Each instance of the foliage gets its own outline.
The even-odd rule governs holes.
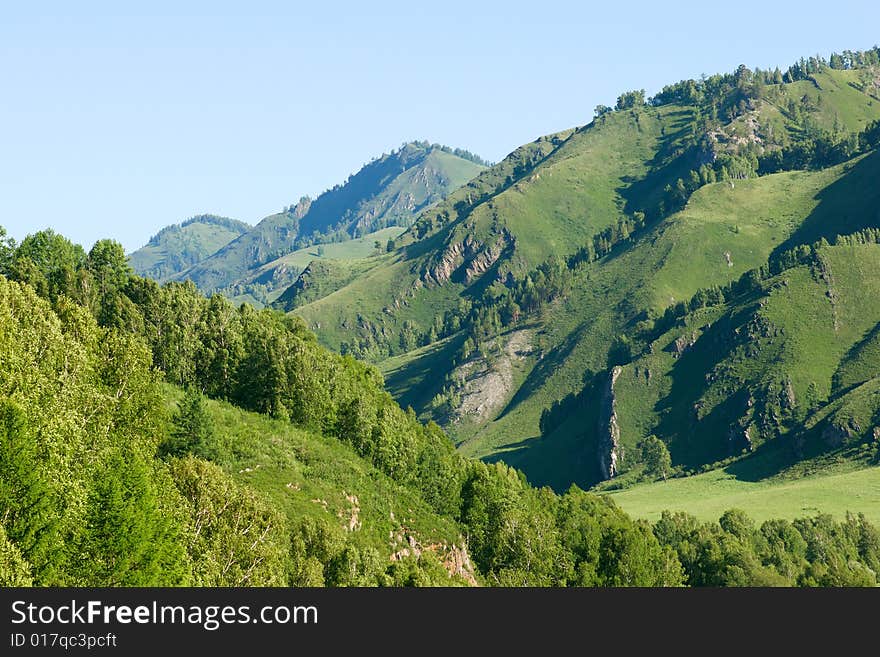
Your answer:
[[[30,572],[30,566],[23,558],[17,547],[9,541],[2,524],[0,524],[0,586],[5,587],[32,586],[33,582]]]
[[[289,537],[285,520],[267,501],[252,491],[236,484],[219,467],[189,456],[170,462],[170,472],[178,489],[187,502],[190,520],[185,537],[187,551],[193,563],[193,583],[200,586],[277,586],[286,582],[286,559]]]
[[[10,564],[20,564],[16,570],[22,569],[21,564],[27,564],[28,578],[33,567],[39,580],[51,581],[56,575],[57,565],[55,552],[60,541],[57,518],[55,512],[57,501],[53,499],[39,460],[33,434],[28,430],[26,417],[20,407],[7,399],[0,402],[0,518],[5,529],[2,536],[6,558],[10,560]]]
[[[75,543],[76,554],[71,566],[77,573],[79,582],[93,586],[150,586],[183,584],[189,582],[190,562],[184,548],[184,532],[170,506],[179,500],[167,501],[161,499],[162,492],[155,482],[162,477],[164,471],[136,453],[120,450],[107,458],[86,502],[86,511],[83,528]]]
[[[666,480],[672,472],[672,463],[670,454],[668,449],[663,441],[653,435],[646,437],[642,444],[642,459],[645,465],[645,474]]]
[[[654,533],[662,544],[672,547],[680,559],[690,586],[876,586],[878,559],[880,555],[880,534],[860,516],[847,515],[844,521],[836,523],[827,515],[798,519],[792,523],[784,520],[768,520],[759,527],[742,511],[733,509],[724,513],[717,523],[701,523],[687,514],[665,512],[654,528]]]
[[[200,457],[210,459],[213,455],[215,437],[213,423],[207,409],[204,397],[200,391],[195,388],[188,388],[178,410],[172,418],[172,428],[169,433],[169,437],[160,444],[158,450],[158,455],[163,458],[182,456],[190,453]]]

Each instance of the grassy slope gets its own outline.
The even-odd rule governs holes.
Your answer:
[[[870,246],[828,248],[826,256],[834,272],[838,297],[835,311],[826,297],[827,286],[814,278],[807,266],[789,270],[766,284],[766,295],[732,307],[721,317],[714,311],[705,311],[691,318],[688,326],[673,329],[655,343],[654,353],[624,368],[617,388],[622,441],[631,449],[649,433],[657,431],[670,443],[674,461],[691,467],[730,455],[729,430],[740,417],[757,443],[765,432],[746,399],[760,399],[772,393],[778,395],[787,379],[790,383],[796,406],[802,414],[805,407],[828,399],[833,376],[842,358],[880,319],[880,295],[870,276],[859,275],[857,269],[880,264],[880,247]],[[679,336],[696,336],[696,343],[682,356],[676,359],[670,349],[672,342]],[[769,323],[769,330],[751,333],[757,319]],[[645,381],[644,371],[652,371],[651,383]],[[748,336],[744,343],[734,336]],[[856,293],[860,299],[855,304],[852,298]]]
[[[383,251],[388,240],[396,238],[404,229],[400,227],[390,227],[374,232],[362,237],[346,241],[312,246],[292,252],[258,268],[253,276],[254,279],[280,266],[285,266],[291,269],[303,270],[313,260],[322,258],[341,260],[350,260],[366,258],[376,254],[374,242],[379,241]],[[318,253],[319,248],[323,250],[323,254]]]
[[[605,369],[608,345],[622,332],[630,329],[641,313],[661,313],[671,302],[689,298],[697,288],[726,283],[766,261],[773,251],[879,223],[877,186],[878,155],[820,172],[790,172],[758,179],[715,184],[697,191],[684,211],[674,215],[598,263],[586,267],[569,297],[536,319],[535,345],[542,357],[528,360],[528,375],[496,418],[485,425],[452,429],[467,455],[503,459],[525,470],[533,481],[565,487],[569,481],[583,481],[582,473],[594,457],[583,454],[584,422],[575,419],[551,437],[537,441],[540,412],[558,399],[581,388],[586,372]],[[601,228],[615,222],[620,213],[648,206],[664,186],[692,164],[663,157],[674,149],[677,127],[687,118],[688,109],[670,106],[642,113],[637,123],[632,112],[618,112],[590,127],[565,136],[563,144],[514,184],[501,184],[483,203],[443,228],[332,295],[297,310],[318,332],[322,342],[336,348],[355,333],[360,315],[394,336],[404,318],[423,327],[472,290],[454,282],[403,296],[403,309],[384,313],[418,275],[421,254],[436,252],[471,233],[481,240],[491,236],[492,227],[502,224],[516,236],[516,250],[507,268],[517,272],[553,253],[568,254]],[[820,108],[810,118],[829,130],[836,119],[842,127],[854,130],[880,115],[880,104],[845,84],[849,72],[833,71],[816,78],[823,93],[810,81],[780,86],[776,101],[764,103],[759,113],[774,118],[777,130],[793,129],[783,110],[789,97],[812,96]],[[396,397],[422,411],[448,369],[449,349],[445,343],[403,354],[380,364]],[[643,418],[628,434],[643,433],[651,423]]]
[[[400,227],[389,227],[352,240],[310,246],[287,254],[255,269],[243,278],[236,282],[237,285],[246,285],[252,283],[286,281],[290,283],[314,260],[354,261],[369,258],[377,254],[375,244],[376,240],[382,245],[382,253],[388,240],[398,237],[405,229]],[[277,285],[268,295],[269,302],[275,301],[285,290],[286,286],[282,283]],[[255,302],[242,296],[229,295],[235,304],[244,301]],[[261,302],[256,302],[257,307],[263,306]],[[318,255],[320,247],[322,254]]]
[[[879,195],[864,183],[880,173],[880,155],[872,154],[853,167],[848,164],[825,171],[785,173],[737,183],[732,190],[727,184],[717,184],[698,190],[685,210],[670,218],[629,249],[588,268],[566,302],[553,309],[545,336],[545,363],[537,367],[502,416],[464,443],[464,452],[477,456],[501,455],[508,462],[524,469],[535,482],[564,486],[566,481],[585,481],[583,467],[593,468],[593,455],[580,455],[584,424],[578,419],[543,440],[529,439],[538,436],[538,419],[543,408],[582,386],[584,371],[604,369],[604,351],[596,345],[608,346],[616,333],[624,328],[626,318],[635,316],[640,309],[661,310],[674,300],[688,299],[699,287],[726,283],[760,264],[793,233],[811,225],[810,239],[873,224]],[[631,384],[635,379],[634,368],[624,368],[618,387],[632,390],[620,414],[624,442],[634,445],[656,421],[655,396],[636,393]],[[657,375],[671,358],[662,344],[655,351],[654,362],[641,363],[641,369],[648,367]],[[870,190],[854,204],[850,192],[858,188]],[[728,266],[723,253],[731,253],[732,266]],[[667,343],[679,336],[681,332],[667,337]]]
[[[353,539],[358,545],[374,547],[385,557],[403,548],[407,535],[413,535],[422,544],[462,545],[463,541],[455,524],[431,511],[418,495],[394,482],[339,441],[302,430],[287,422],[244,411],[224,402],[208,401],[208,407],[224,450],[219,462],[232,477],[264,494],[295,523],[302,517],[317,517],[337,524],[347,532],[355,505],[360,526],[353,531]],[[182,394],[177,388],[166,386],[168,405],[173,406]],[[350,498],[356,496],[356,505]]]
[[[595,234],[617,221],[629,204],[636,208],[648,206],[653,198],[652,193],[627,189],[628,181],[645,179],[652,158],[679,137],[690,111],[672,105],[639,113],[625,112],[609,115],[600,128],[577,131],[535,170],[515,184],[495,195],[489,203],[481,204],[471,213],[468,223],[476,226],[477,231],[496,217],[517,237],[517,254],[524,262],[525,268],[531,268],[553,255],[566,255],[573,252]]]
[[[134,271],[140,275],[151,276],[162,282],[182,270],[167,262],[170,254],[181,254],[187,250],[192,256],[183,264],[190,266],[209,256],[245,232],[251,227],[241,222],[239,230],[233,230],[225,226],[196,221],[176,231],[165,231],[161,233],[157,244],[148,244],[129,255],[129,261]]]
[[[422,287],[407,297],[405,306],[390,316],[383,310],[405,291],[412,290],[419,273],[438,252],[469,237],[489,241],[501,225],[516,237],[516,247],[502,267],[522,273],[553,255],[571,254],[589,238],[617,221],[627,206],[644,207],[653,201],[655,188],[621,194],[628,181],[642,179],[647,175],[649,162],[658,152],[679,138],[687,112],[673,105],[640,113],[626,112],[610,115],[600,128],[564,134],[562,144],[548,155],[538,166],[510,184],[499,181],[503,189],[434,236],[408,250],[401,250],[384,268],[378,268],[329,297],[295,310],[311,325],[322,324],[319,340],[337,350],[342,342],[352,339],[359,315],[381,325],[394,334],[405,319],[426,328],[436,315],[456,306],[458,297],[473,293],[466,285],[450,281],[442,286]],[[659,189],[680,173],[676,169],[660,175]],[[449,199],[452,204],[465,190]]]
[[[821,125],[832,126],[836,118],[845,129],[858,131],[864,128],[867,123],[876,119],[880,107],[880,103],[852,86],[851,83],[857,83],[864,71],[858,70],[828,70],[814,75],[815,84],[811,81],[803,81],[789,85],[782,85],[788,97],[798,99],[806,94],[817,108],[818,115],[817,120]]]

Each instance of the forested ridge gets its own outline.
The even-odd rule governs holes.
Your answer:
[[[506,466],[464,459],[434,423],[423,424],[392,401],[376,368],[324,349],[297,318],[201,295],[192,284],[170,283],[163,286],[131,274],[120,244],[100,240],[88,252],[48,229],[17,243],[0,240],[0,582],[4,585],[435,585],[458,584],[568,586],[765,585],[867,585],[876,583],[880,565],[880,534],[859,515],[838,522],[826,516],[792,522],[772,521],[756,526],[741,512],[731,511],[717,523],[701,523],[683,514],[669,514],[654,525],[630,519],[611,502],[573,487],[563,495],[530,486],[519,472]],[[450,570],[430,551],[398,553],[357,544],[357,523],[330,515],[297,517],[285,512],[268,496],[235,478],[229,467],[231,446],[211,420],[216,403],[216,399],[302,429],[317,440],[331,440],[420,500],[439,521],[456,527],[475,570],[472,581]]]

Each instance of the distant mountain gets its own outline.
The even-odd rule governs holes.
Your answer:
[[[420,212],[437,202],[472,178],[485,168],[480,159],[467,152],[425,142],[412,142],[391,153],[371,161],[344,182],[323,193],[315,200],[305,197],[285,211],[265,218],[249,231],[223,247],[217,253],[179,274],[176,278],[191,280],[206,293],[224,289],[249,277],[250,272],[279,257],[315,243],[341,241],[358,237],[392,226],[409,226]]]
[[[386,253],[389,240],[393,242],[405,229],[400,227],[389,227],[360,237],[339,242],[313,245],[290,252],[263,265],[252,269],[243,277],[222,290],[223,294],[236,303],[246,302],[257,308],[266,305],[282,307],[293,301],[279,299],[280,295],[287,290],[314,264],[319,262],[328,265],[320,271],[338,268],[350,272],[350,280],[354,278],[354,271],[360,272],[378,263]],[[295,303],[303,303],[301,296]]]
[[[150,239],[146,245],[129,255],[129,263],[137,274],[162,282],[185,270],[210,255],[236,238],[250,230],[251,226],[243,222],[214,215],[206,214],[193,217],[182,223],[166,227]]]

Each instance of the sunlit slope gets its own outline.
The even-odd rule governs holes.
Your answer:
[[[396,335],[406,320],[424,328],[436,315],[455,307],[457,297],[479,294],[491,280],[511,275],[519,275],[553,255],[571,255],[591,237],[617,222],[621,216],[651,205],[669,182],[682,174],[686,162],[676,162],[659,172],[650,170],[650,163],[680,141],[688,111],[673,105],[642,112],[625,112],[608,116],[602,124],[549,137],[522,148],[426,214],[399,241],[404,245],[389,263],[322,300],[296,310],[308,323],[321,322],[320,340],[336,349],[357,334],[358,323],[371,322],[382,335]]]
[[[744,272],[759,266],[795,233],[808,230],[811,238],[830,236],[877,224],[878,193],[866,183],[879,173],[880,158],[874,153],[860,162],[819,172],[791,172],[728,184],[721,183],[698,190],[684,211],[668,219],[627,250],[588,267],[579,278],[569,298],[552,309],[552,316],[544,320],[544,355],[501,416],[465,443],[465,452],[484,457],[501,450],[504,459],[532,472],[538,481],[590,481],[568,455],[579,448],[579,438],[591,434],[594,425],[575,419],[544,439],[519,442],[539,435],[538,422],[542,410],[571,392],[579,391],[585,383],[585,373],[605,370],[609,348],[616,336],[646,316],[655,315],[674,302],[688,299],[699,289],[737,280]],[[651,409],[652,402],[640,392],[632,397],[644,407],[621,418],[623,438],[638,436],[633,445],[655,428],[656,415]],[[645,363],[624,367],[619,386],[626,386],[632,371],[652,370],[655,383],[660,366]],[[672,358],[661,350],[682,336],[675,333],[656,349],[654,358]],[[821,290],[817,311],[824,309]],[[706,385],[705,381],[692,382],[698,389]]]
[[[129,255],[129,262],[133,270],[140,275],[150,277],[162,282],[201,261],[249,230],[251,226],[239,221],[211,215],[201,215],[176,225],[167,227],[151,238],[147,244]]]
[[[863,513],[872,523],[880,522],[880,467],[869,467],[841,472],[828,471],[797,479],[776,479],[764,481],[751,481],[738,479],[732,474],[719,469],[691,477],[635,486],[630,489],[611,493],[612,499],[631,515],[653,521],[659,519],[663,510],[685,511],[704,521],[716,520],[727,510],[733,508],[743,509],[758,522],[774,518],[793,519],[819,513],[829,513],[841,521],[847,513]]]

